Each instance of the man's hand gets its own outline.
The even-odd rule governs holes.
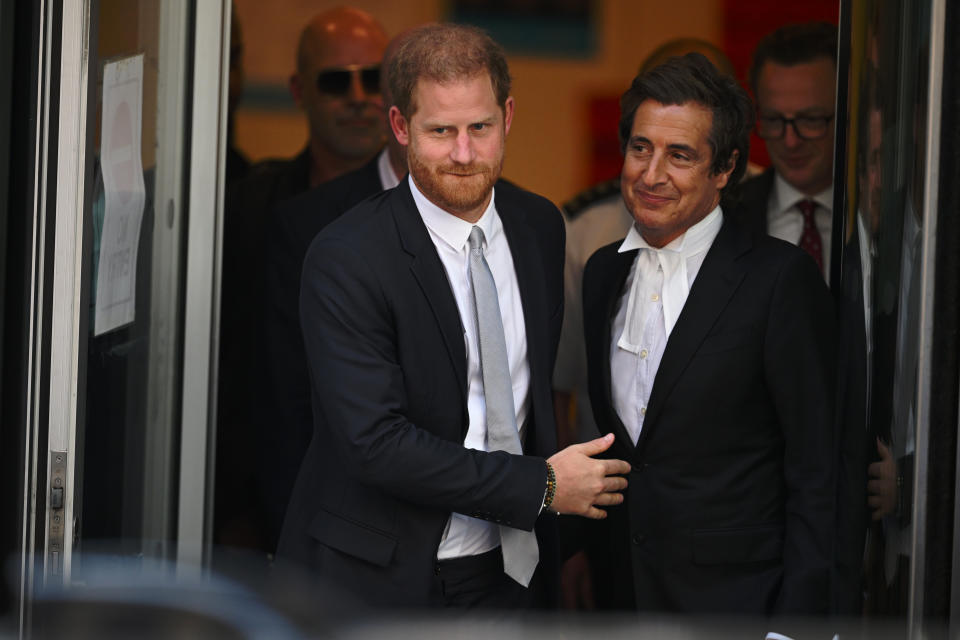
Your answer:
[[[896,474],[896,465],[889,448],[878,437],[877,442],[877,448],[880,460],[869,465],[868,470],[869,480],[867,484],[868,502],[869,507],[873,510],[872,519],[876,521],[894,513],[897,497]]]
[[[569,446],[548,459],[555,472],[556,480],[556,492],[550,508],[558,513],[580,515],[595,519],[602,519],[606,517],[606,511],[596,507],[621,504],[624,496],[619,492],[627,488],[627,480],[614,474],[627,474],[630,470],[630,466],[627,462],[619,460],[598,460],[591,457],[608,449],[615,441],[612,433],[589,442]]]

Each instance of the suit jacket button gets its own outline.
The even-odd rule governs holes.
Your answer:
[[[636,545],[640,545],[644,543],[645,537],[642,533],[636,533],[633,537],[633,543]]]

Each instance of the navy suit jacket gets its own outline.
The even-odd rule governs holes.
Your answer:
[[[430,604],[438,545],[452,511],[527,530],[537,529],[542,557],[534,581],[556,586],[556,528],[554,516],[539,517],[546,481],[544,458],[555,452],[556,442],[550,383],[562,316],[563,221],[557,209],[544,199],[502,182],[495,189],[496,204],[512,254],[523,305],[530,373],[531,414],[523,447],[530,457],[465,449],[462,444],[468,428],[467,365],[463,325],[445,271],[404,179],[398,187],[368,199],[326,228],[313,242],[304,264],[300,308],[314,406],[314,434],[297,479],[280,540],[279,555],[307,566],[372,603],[397,606]]]
[[[275,207],[265,234],[266,244],[265,302],[258,345],[262,352],[262,362],[258,424],[258,441],[261,463],[258,467],[258,496],[266,546],[275,551],[285,512],[299,467],[313,431],[308,371],[300,325],[298,306],[303,261],[311,242],[322,229],[358,203],[382,190],[376,157],[362,167],[282,202]]]
[[[635,447],[613,407],[610,374],[611,321],[637,251],[617,253],[619,242],[602,248],[589,259],[584,275],[584,312],[591,402],[600,432],[615,432],[617,441],[606,454],[632,464],[624,504],[608,509],[608,518],[593,525],[593,554],[600,574],[593,583],[600,586],[597,600],[615,607],[651,611],[759,615],[827,612],[834,518],[834,317],[832,300],[812,259],[790,244],[751,232],[727,218],[700,270],[668,341],[655,379],[640,437]]]

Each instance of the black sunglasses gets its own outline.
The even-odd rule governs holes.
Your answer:
[[[380,95],[380,65],[350,65],[343,67],[329,69],[319,72],[317,76],[317,88],[320,93],[335,96],[344,96],[348,94],[351,87],[353,73],[359,73],[361,85],[365,93]]]

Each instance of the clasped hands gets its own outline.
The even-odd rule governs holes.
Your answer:
[[[608,449],[614,443],[614,434],[608,434],[591,441],[569,446],[548,459],[556,477],[556,491],[550,509],[559,513],[585,516],[594,519],[604,519],[607,514],[601,507],[620,504],[624,498],[622,492],[627,486],[627,480],[620,475],[629,473],[631,467],[627,462],[615,459],[597,459],[593,457]]]

